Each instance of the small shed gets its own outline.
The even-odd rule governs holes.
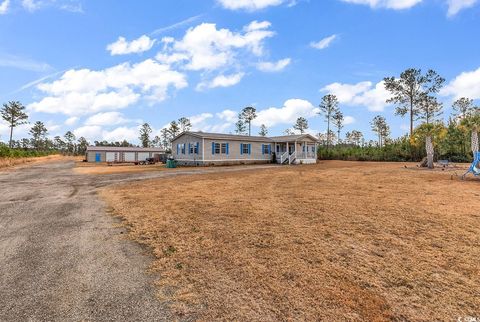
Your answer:
[[[87,162],[97,162],[120,163],[133,163],[142,162],[149,158],[154,158],[157,160],[163,159],[165,155],[165,150],[161,148],[151,148],[129,147],[120,147],[98,146],[88,146],[86,152],[86,158],[85,158]]]

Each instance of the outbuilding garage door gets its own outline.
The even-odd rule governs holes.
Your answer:
[[[144,161],[148,158],[150,157],[150,153],[146,152],[139,152],[138,155],[138,161]]]
[[[135,152],[125,152],[124,155],[124,161],[127,162],[133,162],[137,161],[135,159]]]
[[[113,162],[118,161],[118,156],[116,152],[106,152],[106,162]]]

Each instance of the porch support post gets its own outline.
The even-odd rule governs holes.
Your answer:
[[[290,155],[289,150],[289,144],[287,141],[286,146],[286,151],[288,155],[289,157]],[[290,157],[289,158],[289,165],[290,163]]]

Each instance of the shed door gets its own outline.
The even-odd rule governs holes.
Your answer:
[[[133,162],[137,161],[135,159],[135,152],[125,152],[124,155],[124,161],[127,162]]]
[[[139,152],[138,155],[138,161],[144,161],[148,158],[150,157],[150,153],[148,152]]]
[[[116,153],[114,152],[106,152],[106,162],[113,162],[117,161]]]
[[[101,153],[96,153],[95,156],[95,162],[101,162]]]

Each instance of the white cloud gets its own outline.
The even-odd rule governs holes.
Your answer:
[[[22,0],[22,7],[26,10],[30,12],[34,12],[35,11],[41,7],[41,3],[40,1],[30,0]]]
[[[448,10],[447,16],[453,16],[455,15],[462,10],[473,6],[477,3],[477,0],[447,0]]]
[[[109,141],[121,141],[126,140],[130,142],[132,142],[138,140],[139,132],[139,131],[138,127],[119,127],[111,131],[103,131],[103,139]]]
[[[10,0],[4,0],[4,1],[0,3],[0,15],[5,14],[6,14],[9,8]]]
[[[373,8],[384,8],[398,10],[407,9],[415,6],[424,0],[341,0],[341,1],[349,3],[365,5],[371,6],[369,7]]]
[[[73,125],[77,123],[79,119],[78,117],[72,117],[68,118],[65,122],[65,125],[69,125],[69,126]]]
[[[73,132],[77,138],[84,136],[89,142],[106,140],[107,141],[121,141],[126,140],[130,142],[135,142],[138,140],[139,128],[137,127],[119,127],[112,130],[104,130],[101,126],[97,125],[88,125],[77,128]]]
[[[218,3],[225,8],[231,10],[241,10],[254,11],[263,9],[272,6],[276,6],[280,5],[286,1],[284,0],[217,0]]]
[[[149,50],[154,46],[155,40],[150,38],[145,35],[143,35],[137,39],[133,40],[129,42],[123,37],[119,37],[117,41],[107,46],[107,50],[109,51],[111,55],[123,55],[137,53],[141,53]]]
[[[279,108],[273,107],[263,110],[257,111],[257,118],[252,121],[252,125],[259,126],[264,124],[268,127],[274,126],[278,124],[288,124],[290,125],[294,123],[298,117],[305,117],[307,118],[316,116],[319,111],[320,110],[308,101],[300,99],[290,99],[285,102],[283,107]]]
[[[149,59],[137,64],[126,63],[102,70],[96,71],[87,69],[75,70],[70,70],[64,73],[60,79],[50,83],[40,83],[37,88],[48,95],[39,101],[28,105],[28,109],[39,112],[50,113],[61,113],[66,115],[75,116],[96,113],[107,110],[115,110],[124,108],[136,103],[142,98],[151,102],[160,102],[166,99],[170,88],[181,89],[188,85],[184,74],[171,70],[169,66],[160,64],[153,60]]]
[[[124,123],[128,123],[129,121],[128,119],[124,118],[123,114],[119,112],[103,112],[105,113],[100,113],[93,115],[86,120],[85,125],[94,125],[107,126],[116,125]]]
[[[205,81],[198,84],[196,88],[196,89],[200,91],[206,89],[210,89],[220,87],[228,87],[233,86],[239,83],[243,77],[245,73],[235,73],[237,74],[225,75],[220,75],[209,81]]]
[[[40,9],[48,7],[54,7],[58,9],[67,11],[75,13],[84,13],[81,2],[77,0],[22,0],[21,3],[22,7],[27,11],[34,12]]]
[[[344,119],[344,125],[348,125],[352,124],[356,122],[356,119],[354,117],[350,116],[345,116]]]
[[[291,62],[291,58],[286,58],[280,60],[276,62],[261,62],[257,64],[257,68],[261,71],[266,72],[277,72],[281,71],[287,67]]]
[[[227,109],[228,110],[225,110],[216,114],[217,117],[220,118],[220,119],[232,124],[236,122],[238,118],[238,113],[235,111]]]
[[[336,95],[340,103],[351,105],[358,105],[367,107],[368,110],[377,112],[382,111],[387,105],[386,101],[390,96],[389,92],[385,88],[383,80],[374,86],[372,82],[366,81],[364,82],[360,82],[356,84],[352,84],[332,83],[322,88],[320,91]]]
[[[334,34],[334,35],[329,36],[317,42],[311,42],[310,45],[313,48],[321,50],[324,49],[328,48],[331,44],[338,36]]]
[[[213,114],[209,113],[203,113],[201,114],[188,117],[192,125],[192,129],[194,130],[198,130],[198,129],[203,127],[204,126],[206,121],[212,118],[213,118]]]
[[[187,31],[182,39],[177,41],[169,37],[162,40],[164,44],[164,49],[157,57],[161,62],[170,63],[183,63],[182,67],[189,70],[198,71],[204,70],[209,71],[233,66],[237,61],[237,56],[244,54],[252,54],[256,56],[260,56],[264,53],[263,45],[264,40],[274,35],[274,31],[268,30],[270,23],[266,21],[260,22],[254,21],[244,27],[243,33],[239,32],[234,32],[228,29],[217,29],[215,24],[207,23],[203,23]]]
[[[459,75],[454,79],[446,86],[441,90],[440,94],[446,96],[452,96],[456,99],[463,97],[467,97],[471,99],[480,99],[480,68],[473,71],[464,72]]]

